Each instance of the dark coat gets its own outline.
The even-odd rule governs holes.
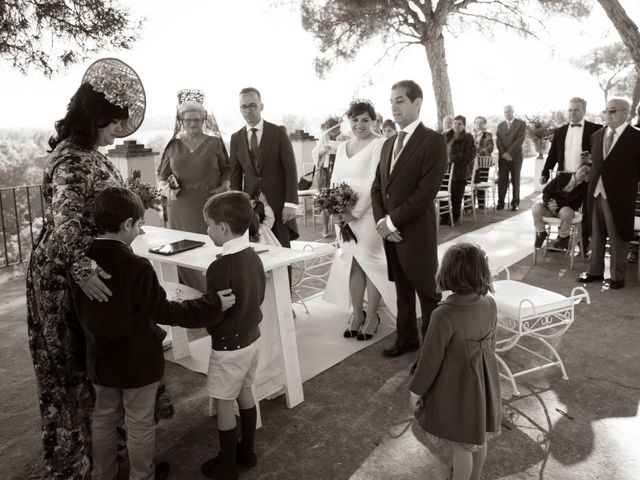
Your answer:
[[[473,136],[469,133],[463,132],[460,138],[455,139],[455,133],[453,129],[446,132],[445,137],[447,144],[448,159],[449,163],[455,165],[453,176],[453,180],[459,180],[463,181],[470,177],[473,167],[473,162],[475,155],[475,148]]]
[[[547,158],[542,171],[542,176],[549,178],[549,173],[557,163],[557,171],[564,171],[565,142],[567,134],[569,128],[569,124],[565,124],[555,130]],[[590,151],[591,135],[596,131],[602,127],[602,125],[594,123],[584,120],[584,123],[581,147],[583,151]]]
[[[246,128],[243,127],[231,136],[230,151],[231,178],[231,189],[247,192],[251,198],[258,189],[264,194],[275,215],[275,220],[273,230],[276,236],[284,246],[289,246],[289,241],[298,238],[298,229],[295,219],[283,226],[282,219],[282,212],[285,202],[298,205],[297,185],[298,179],[295,157],[292,146],[287,134],[285,127],[277,125],[264,121],[264,128],[259,147],[258,159],[255,163],[250,154]]]
[[[117,388],[138,388],[160,380],[164,372],[164,361],[162,341],[166,334],[157,324],[178,325],[188,328],[197,328],[213,325],[223,319],[219,298],[213,291],[198,299],[181,302],[168,301],[151,264],[148,260],[134,254],[128,246],[116,240],[95,240],[87,254],[112,276],[104,282],[114,295],[106,302],[91,301],[74,281],[69,281],[69,299],[66,320],[69,330],[69,342],[74,368],[79,371],[86,371],[92,383],[103,386]]]
[[[526,126],[524,121],[517,118],[514,118],[510,129],[507,129],[507,124],[506,120],[499,123],[496,132],[496,142],[498,149],[499,159],[502,159],[502,155],[508,152],[512,157],[512,161],[517,162],[523,162],[523,156],[522,148],[525,137]]]
[[[435,275],[438,263],[437,254],[437,227],[434,203],[435,197],[440,188],[446,167],[447,160],[446,143],[444,136],[426,127],[420,123],[405,145],[396,162],[393,171],[389,173],[395,136],[386,140],[382,149],[380,161],[372,187],[372,207],[376,223],[388,214],[403,238],[401,242],[393,244],[403,271],[417,290],[433,293],[434,298],[439,298],[435,286]],[[391,242],[383,241],[388,259],[394,257],[388,253]],[[389,267],[389,279],[393,281],[392,271]]]
[[[412,392],[423,397],[423,408],[418,419],[423,429],[432,434],[451,441],[481,445],[485,443],[486,433],[499,431],[501,421],[501,396],[498,367],[495,355],[497,319],[497,312],[494,300],[488,296],[452,294],[433,311],[415,373],[410,386]]]
[[[484,131],[476,147],[476,156],[489,156],[492,154],[494,147],[494,143],[492,134],[488,131]]]
[[[621,239],[627,242],[633,240],[634,226],[634,211],[640,173],[640,131],[629,125],[623,131],[606,158],[603,160],[603,144],[606,128],[602,128],[593,134],[591,138],[591,156],[593,164],[587,199],[589,212],[593,212],[593,195],[599,179],[601,176],[618,235]]]
[[[588,188],[588,182],[582,182],[575,187],[571,192],[567,192],[563,191],[564,187],[568,184],[574,174],[570,172],[563,172],[558,174],[555,178],[546,185],[543,190],[543,201],[545,205],[552,199],[556,201],[558,209],[567,206],[576,211],[581,207],[586,197]]]

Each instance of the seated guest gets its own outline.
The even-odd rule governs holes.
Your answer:
[[[486,118],[482,116],[479,116],[474,119],[474,125],[473,134],[475,149],[475,153],[477,157],[485,156],[491,156],[494,148],[494,142],[491,132],[486,130]],[[479,183],[488,180],[488,169],[484,169],[484,173],[477,169],[476,175],[474,179],[474,183]],[[479,206],[482,206],[486,208],[485,201],[485,191],[480,189],[479,189],[476,194]]]
[[[382,124],[382,136],[385,138],[389,138],[397,134],[396,126],[394,121],[390,119],[386,119]]]
[[[466,118],[461,115],[454,117],[453,128],[444,134],[447,142],[447,147],[449,164],[455,166],[451,185],[451,196],[453,221],[456,222],[460,219],[461,208],[466,182],[472,171],[474,156],[474,141],[473,136],[465,131],[466,122]]]
[[[348,137],[341,134],[341,117],[337,116],[332,116],[327,118],[321,126],[322,133],[317,144],[311,152],[311,156],[314,161],[318,173],[317,182],[318,190],[323,189],[330,188],[330,181],[335,161],[337,146]],[[323,230],[322,235],[324,239],[332,234],[329,230],[329,215],[323,211]]]
[[[90,300],[75,282],[69,282],[70,294],[65,318],[69,331],[69,345],[74,371],[88,376],[95,389],[95,403],[91,426],[92,434],[93,478],[116,478],[118,470],[117,458],[118,426],[123,416],[126,426],[131,478],[152,478],[154,471],[155,430],[154,413],[158,383],[164,373],[164,361],[162,340],[166,334],[157,324],[179,325],[189,328],[206,327],[222,320],[222,313],[236,302],[227,287],[217,292],[210,290],[204,297],[179,303],[168,301],[150,262],[134,254],[129,246],[137,236],[144,211],[140,198],[129,190],[110,186],[96,196],[94,218],[98,233],[87,254],[112,275],[105,282],[114,294],[108,303]],[[155,479],[166,478],[170,466],[163,461],[155,471]]]
[[[547,237],[547,233],[543,219],[544,215],[560,218],[561,222],[557,241],[553,244],[553,248],[568,249],[570,229],[575,213],[582,205],[587,193],[589,179],[591,174],[591,161],[585,161],[576,172],[561,172],[543,188],[543,199],[532,206],[532,213],[536,230],[535,248],[540,248]]]

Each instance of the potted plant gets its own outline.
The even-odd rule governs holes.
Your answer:
[[[555,125],[552,119],[547,119],[540,115],[535,115],[531,117],[525,116],[527,120],[526,125],[526,132],[533,143],[537,153],[538,154],[537,159],[543,159],[543,157],[547,143],[551,140],[555,129]]]

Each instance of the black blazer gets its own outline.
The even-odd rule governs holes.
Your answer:
[[[251,158],[246,128],[243,127],[232,135],[230,144],[231,188],[237,190],[244,191],[252,198],[258,189],[264,194],[275,215],[274,231],[278,237],[282,241],[275,228],[282,226],[282,212],[285,202],[298,205],[297,183],[298,179],[295,157],[292,146],[284,126],[280,126],[264,121],[264,128],[259,147],[259,153],[256,162]],[[292,239],[297,238],[297,226],[295,219],[287,223],[287,227],[293,232]]]
[[[69,293],[65,318],[68,328],[68,338],[73,365],[76,371],[86,371],[92,383],[103,386],[117,388],[138,388],[160,380],[164,372],[164,362],[162,340],[166,334],[157,324],[178,325],[189,328],[212,326],[223,319],[219,298],[214,290],[201,298],[180,303],[167,300],[166,296],[149,261],[134,254],[128,246],[116,240],[95,240],[87,254],[113,277],[104,281],[113,293],[108,302],[91,301],[74,281],[69,280]]]
[[[565,124],[555,130],[547,158],[542,171],[542,176],[549,178],[549,174],[557,163],[557,171],[564,171],[565,142],[567,134],[569,128],[569,124]],[[591,139],[592,134],[602,127],[602,125],[594,123],[584,120],[584,125],[582,139],[582,151],[590,151]]]
[[[454,139],[455,132],[452,129],[446,132],[445,137],[447,143],[448,161],[455,165],[453,180],[463,181],[471,176],[475,154],[475,146],[473,136],[469,133],[463,131],[461,138]]]
[[[569,182],[574,174],[571,172],[563,172],[558,174],[555,178],[544,187],[543,192],[543,201],[546,205],[552,199],[556,201],[559,209],[563,207],[567,206],[576,211],[582,206],[588,190],[588,182],[582,182],[575,187],[570,193],[563,190]]]
[[[499,156],[499,160],[503,160],[502,155],[507,152],[512,156],[512,161],[517,162],[523,162],[523,154],[522,149],[526,131],[526,125],[524,121],[517,118],[514,118],[510,129],[507,129],[507,124],[506,120],[499,123],[496,132],[496,140]]]
[[[396,136],[387,139],[382,147],[381,157],[371,191],[373,212],[376,223],[388,213],[392,222],[398,229],[403,239],[400,243],[384,242],[387,259],[396,257],[389,254],[389,249],[394,247],[402,269],[416,289],[429,292],[435,298],[439,298],[435,286],[435,275],[438,263],[437,254],[437,228],[434,201],[442,182],[447,162],[447,148],[444,136],[426,127],[420,123],[404,147],[391,173],[389,172],[393,147]],[[389,280],[394,280],[389,267]]]
[[[606,128],[602,128],[594,133],[591,138],[591,156],[593,164],[588,192],[588,211],[593,213],[593,195],[599,179],[601,176],[618,235],[623,241],[632,241],[634,231],[634,211],[640,173],[640,131],[629,125],[624,130],[605,159],[603,159],[603,142]]]

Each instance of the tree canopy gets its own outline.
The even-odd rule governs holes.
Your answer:
[[[138,32],[144,20],[132,20],[127,9],[121,6],[117,0],[0,0],[0,58],[10,61],[15,68],[24,73],[31,69],[42,71],[45,75],[50,76],[61,68],[86,59],[105,49],[128,49],[138,39]]]
[[[630,88],[625,84],[631,81],[629,74],[634,68],[634,62],[628,50],[620,41],[616,43],[598,47],[596,47],[586,54],[574,60],[575,65],[583,69],[596,78],[601,89],[603,91],[605,104],[607,101],[610,93],[623,92]],[[635,79],[634,75],[631,76]]]

